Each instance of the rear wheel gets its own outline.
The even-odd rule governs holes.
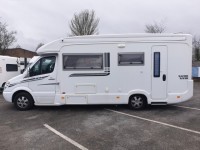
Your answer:
[[[34,104],[34,103],[33,99],[31,95],[25,92],[21,92],[23,93],[18,93],[14,98],[14,104],[17,109],[21,111],[29,110],[29,109],[33,108]]]
[[[137,95],[132,95],[129,100],[129,105],[131,109],[139,110],[145,108],[145,107],[147,103],[147,101],[145,100],[147,100],[145,96],[144,95],[136,94]]]

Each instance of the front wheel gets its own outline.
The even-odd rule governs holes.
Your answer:
[[[147,98],[143,95],[136,94],[138,95],[134,95],[130,97],[129,101],[129,105],[131,109],[139,110],[144,108],[145,107],[147,103],[146,99]]]
[[[29,109],[33,108],[34,104],[34,102],[32,96],[30,94],[23,92],[22,93],[18,93],[14,98],[14,104],[17,109],[21,111],[29,110]]]
[[[3,89],[6,83],[5,82],[2,84],[2,87]]]

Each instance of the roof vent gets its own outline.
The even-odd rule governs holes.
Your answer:
[[[118,44],[118,48],[125,48],[125,44],[121,43],[122,44]]]

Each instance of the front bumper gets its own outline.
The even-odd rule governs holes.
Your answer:
[[[0,93],[4,91],[2,90],[5,88],[1,87],[0,88]]]
[[[4,90],[3,94],[3,98],[4,96],[5,101],[12,102],[12,97],[13,93],[11,92],[5,92]]]

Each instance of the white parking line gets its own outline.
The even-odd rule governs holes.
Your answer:
[[[189,109],[196,110],[200,111],[200,109],[199,108],[195,108],[186,106],[178,105],[171,105],[173,106],[183,108]]]
[[[110,109],[106,109],[106,110],[120,114],[135,118],[142,120],[143,120],[159,124],[170,127],[186,131],[193,133],[198,134],[200,135],[200,131],[197,131],[181,127],[173,125],[166,123],[153,120],[137,116],[125,113],[118,111],[117,111]]]
[[[89,150],[75,141],[64,135],[50,126],[48,124],[44,124],[45,127],[48,128],[48,129],[56,134],[70,143],[82,150]]]

